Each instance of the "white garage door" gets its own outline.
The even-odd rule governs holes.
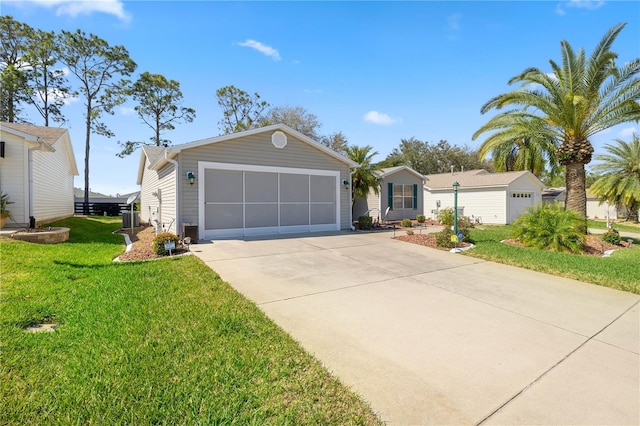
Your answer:
[[[509,217],[510,217],[509,223],[511,223],[519,216],[524,213],[527,208],[533,206],[534,199],[532,193],[522,192],[513,192],[511,194],[509,206],[510,213]]]
[[[333,171],[208,163],[201,166],[200,176],[204,176],[200,194],[200,226],[203,231],[201,238],[229,237],[254,235],[333,230],[339,230],[339,171]]]

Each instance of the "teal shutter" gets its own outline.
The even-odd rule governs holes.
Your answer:
[[[417,209],[418,199],[418,186],[417,184],[413,184],[413,209]]]
[[[388,207],[391,209],[389,210],[393,210],[393,183],[389,182],[388,185]]]

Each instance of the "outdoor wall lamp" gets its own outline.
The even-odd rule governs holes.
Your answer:
[[[194,173],[192,171],[188,171],[187,174],[187,178],[191,186],[192,185],[193,185],[195,181],[196,177]]]
[[[345,189],[348,189],[349,187],[349,180],[343,180],[343,182],[342,182],[345,187]]]

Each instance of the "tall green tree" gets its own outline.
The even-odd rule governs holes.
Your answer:
[[[621,67],[617,67],[615,61],[618,55],[611,50],[612,45],[626,24],[620,24],[609,29],[588,58],[582,48],[576,52],[566,40],[561,42],[562,65],[550,60],[552,74],[536,68],[529,68],[510,80],[508,84],[523,83],[521,88],[498,96],[488,101],[481,109],[481,113],[513,106],[514,109],[500,113],[491,119],[473,135],[474,139],[485,132],[500,131],[519,126],[538,132],[532,141],[555,139],[559,164],[566,169],[566,208],[586,217],[585,165],[591,161],[593,148],[589,138],[595,134],[618,124],[640,120],[640,82],[638,78],[640,71],[640,58],[633,59]]]
[[[602,201],[606,201],[612,204],[624,206],[627,211],[628,219],[638,222],[638,211],[640,207],[640,139],[636,133],[630,143],[616,138],[615,144],[607,144],[603,147],[608,153],[595,156],[595,160],[601,162],[593,166],[594,171],[603,175],[594,182],[590,189],[593,194],[599,196]]]
[[[223,112],[223,118],[219,123],[220,128],[224,134],[228,134],[242,131],[258,127],[264,117],[263,113],[269,108],[269,103],[263,100],[257,92],[252,95],[232,85],[220,88],[216,92],[217,101]]]
[[[144,72],[134,84],[131,90],[132,98],[139,103],[135,109],[141,121],[153,131],[153,135],[150,139],[154,146],[169,146],[171,141],[162,137],[162,132],[175,129],[175,124],[192,122],[195,117],[195,109],[182,106],[183,95],[180,89],[180,82],[173,80],[168,80],[163,75]],[[122,158],[134,152],[144,142],[134,141],[128,141],[120,144],[124,149],[117,156]]]
[[[371,146],[360,147],[355,145],[351,145],[346,148],[345,152],[348,158],[357,163],[359,166],[352,175],[352,212],[357,198],[366,198],[370,190],[373,190],[375,194],[379,194],[379,189],[380,179],[377,172],[380,168],[372,162],[374,156],[378,154],[378,151],[373,151]]]
[[[321,126],[316,115],[311,113],[301,106],[290,107],[292,106],[279,106],[271,109],[264,115],[260,121],[260,126],[266,126],[276,124],[284,124],[305,135],[312,139],[317,141],[319,137],[318,131]]]
[[[56,67],[59,54],[59,45],[53,32],[47,32],[40,30],[34,30],[27,46],[27,50],[24,58],[29,65],[27,73],[29,102],[38,112],[44,120],[44,126],[48,126],[53,122],[61,123],[66,121],[61,109],[71,93],[67,78],[64,72],[60,67]]]
[[[88,214],[89,201],[90,149],[91,133],[113,138],[114,134],[101,119],[104,113],[112,115],[115,107],[125,102],[129,87],[130,81],[124,78],[117,78],[130,76],[135,70],[136,64],[130,57],[126,48],[122,46],[111,46],[104,40],[93,34],[86,35],[83,31],[69,32],[63,30],[57,39],[60,44],[59,60],[66,65],[79,82],[79,92],[84,97],[85,119],[84,198],[84,213]]]
[[[22,111],[20,104],[28,101],[27,82],[27,74],[28,64],[25,59],[29,43],[33,36],[34,30],[26,24],[16,21],[10,16],[0,16],[0,120],[7,122],[15,122],[26,121],[21,115]]]
[[[409,139],[402,139],[400,143],[399,147],[393,149],[391,153],[380,164],[381,167],[389,167],[401,165],[406,165],[420,173],[425,175],[449,172],[453,166],[454,170],[492,169],[491,164],[480,160],[477,151],[473,150],[467,146],[461,147],[453,145],[443,139],[436,144],[424,142],[412,137]]]
[[[328,135],[320,136],[320,143],[335,151],[339,153],[345,153],[349,145],[346,136],[341,132],[336,132]]]

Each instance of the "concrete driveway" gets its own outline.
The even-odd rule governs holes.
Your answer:
[[[640,296],[393,240],[390,233],[333,233],[246,240],[223,240],[191,246],[192,251],[234,287],[251,300],[353,390],[366,399],[385,422],[394,425],[455,424],[561,424],[636,425],[640,423]]]

